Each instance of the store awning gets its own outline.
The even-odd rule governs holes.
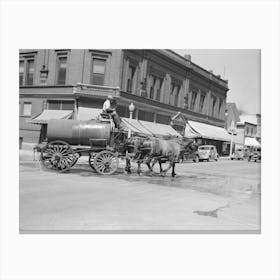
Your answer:
[[[79,107],[78,110],[77,119],[80,120],[86,120],[97,119],[102,110],[102,109],[95,108]]]
[[[255,138],[249,137],[245,137],[245,141],[244,144],[245,146],[260,147],[261,145]]]
[[[201,137],[199,133],[198,133],[192,128],[188,122],[187,121],[185,128],[185,137],[190,138],[192,138]]]
[[[122,120],[127,129],[131,128],[131,131],[137,134],[143,135],[158,136],[165,136],[181,137],[181,135],[175,130],[171,127],[172,126],[162,124],[145,121],[133,119],[126,118],[122,118]]]
[[[35,124],[47,124],[50,119],[68,119],[72,117],[73,113],[73,111],[71,110],[44,110],[44,111],[30,120],[29,122]]]
[[[198,122],[194,121],[188,121],[188,123],[191,129],[186,129],[185,133],[185,137],[191,138],[196,137],[201,137],[201,138],[217,140],[222,141],[226,141],[226,142],[231,140],[229,134],[224,128],[211,125]]]

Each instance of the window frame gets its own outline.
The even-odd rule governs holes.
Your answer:
[[[65,51],[63,52],[57,52],[56,55],[56,74],[55,85],[58,86],[63,86],[67,85],[68,81],[68,76],[69,60],[69,52],[65,52]],[[59,62],[60,58],[66,58],[66,67],[65,80],[64,84],[58,83],[59,79],[58,81],[59,76],[60,64]]]
[[[74,112],[75,106],[75,101],[73,100],[68,100],[54,99],[51,99],[47,100],[47,110],[63,110],[65,109],[62,109],[63,103],[64,102],[74,103],[73,104],[73,109],[66,109],[69,110],[73,110]],[[55,102],[59,103],[59,109],[50,109],[49,106],[51,102]]]
[[[32,113],[32,102],[28,101],[24,101],[22,107],[22,116],[25,117],[31,117]],[[25,106],[26,104],[30,105],[30,114],[25,114]]]
[[[37,53],[35,52],[31,52],[33,53],[23,53],[19,55],[19,65],[22,61],[23,63],[23,71],[22,76],[23,76],[22,80],[22,84],[20,84],[20,75],[19,76],[19,87],[30,86],[34,86],[36,82],[36,66],[37,56],[36,58]],[[28,60],[32,60],[34,61],[34,65],[33,68],[34,68],[32,84],[27,84],[27,62]],[[18,73],[20,74],[20,72]]]
[[[196,90],[192,90],[191,102],[189,103],[191,103],[190,106],[190,110],[194,111],[195,105],[196,100],[198,95],[198,91]],[[195,93],[195,97],[194,99],[194,95]]]
[[[130,62],[129,63],[128,68],[128,72],[130,68],[134,69],[134,71],[132,71],[131,79],[129,79],[129,76],[127,76],[127,79],[126,92],[131,93],[133,93],[133,89],[134,85],[133,82],[135,78],[137,67],[137,66]],[[129,90],[129,86],[130,84],[130,89]],[[129,82],[130,80],[130,83]]]
[[[91,66],[90,79],[90,83],[94,85],[98,85],[103,86],[105,85],[105,81],[107,65],[108,56],[104,55],[101,55],[93,53],[91,56]],[[94,74],[99,74],[97,73],[93,73],[94,64],[94,60],[97,60],[104,61],[104,67],[103,80],[102,84],[94,84],[93,82],[94,78]]]
[[[203,112],[203,109],[206,96],[206,93],[202,93],[201,91],[200,95],[199,108],[199,112]],[[203,100],[202,102],[202,98],[203,96]]]

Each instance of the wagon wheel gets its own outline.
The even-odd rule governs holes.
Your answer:
[[[68,143],[67,143],[63,141],[57,140],[49,143],[42,149],[41,154],[41,160],[44,166],[48,169],[56,170],[60,172],[64,172],[70,169],[76,162],[78,158]]]
[[[96,155],[96,153],[90,153],[89,158],[89,164],[92,169],[95,170],[94,160]]]
[[[118,158],[112,152],[108,151],[102,151],[95,155],[93,165],[94,165],[94,169],[100,174],[105,175],[109,175],[113,174],[117,170],[119,162]]]

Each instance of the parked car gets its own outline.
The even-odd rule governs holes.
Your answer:
[[[246,148],[238,148],[238,150],[237,148],[233,154],[232,153],[231,160],[235,159],[240,160],[244,160],[244,158],[248,157],[248,149]]]
[[[256,161],[261,160],[261,147],[254,147],[252,152],[250,154],[248,158],[248,161],[253,161],[258,162]]]
[[[197,156],[198,154],[198,161],[206,160],[208,161],[213,160],[218,161],[219,156],[217,152],[216,147],[212,145],[203,145],[198,147]]]

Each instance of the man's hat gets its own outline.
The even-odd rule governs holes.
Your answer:
[[[113,99],[113,96],[112,95],[108,95],[107,99],[108,98],[109,99]]]

